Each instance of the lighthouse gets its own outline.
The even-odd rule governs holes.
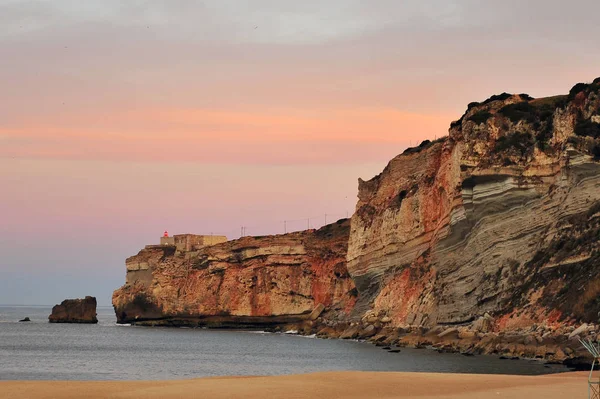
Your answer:
[[[162,237],[160,239],[160,244],[163,245],[175,245],[175,242],[174,237],[170,237],[168,232],[169,231],[165,230]]]

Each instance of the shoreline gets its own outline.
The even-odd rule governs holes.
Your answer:
[[[524,376],[489,374],[465,374],[443,373],[342,371],[273,376],[210,377],[184,380],[142,381],[0,381],[0,392],[10,398],[78,398],[83,396],[90,398],[134,398],[138,397],[153,398],[190,398],[194,397],[227,398],[280,398],[284,399],[321,397],[326,398],[407,398],[411,397],[428,398],[487,398],[491,396],[506,398],[542,398],[587,397],[587,372],[576,372],[531,376]]]
[[[431,328],[419,327],[399,328],[379,326],[366,333],[369,323],[340,323],[334,326],[324,324],[320,318],[314,321],[310,320],[297,323],[285,323],[250,327],[245,325],[226,325],[180,324],[172,319],[133,321],[130,326],[157,328],[200,328],[213,330],[262,331],[269,333],[280,333],[291,334],[287,331],[294,331],[294,335],[303,336],[313,336],[320,339],[349,340],[363,341],[379,347],[389,347],[424,349],[430,349],[442,353],[458,353],[465,356],[484,355],[496,356],[509,359],[538,360],[547,364],[559,364],[576,371],[584,371],[589,369],[593,360],[577,339],[579,335],[571,337],[574,327],[569,328],[567,333],[561,331],[543,338],[533,332],[523,331],[487,332],[475,332],[464,326],[438,326]]]

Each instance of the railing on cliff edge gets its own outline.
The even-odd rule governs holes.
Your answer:
[[[317,229],[326,225],[334,222],[339,219],[349,218],[352,214],[348,211],[334,213],[324,213],[319,216],[315,216],[300,218],[268,221],[264,221],[259,225],[243,225],[238,229],[234,229],[226,231],[211,231],[209,235],[224,235],[231,239],[240,238],[246,236],[255,236],[283,234],[301,231],[311,229]]]

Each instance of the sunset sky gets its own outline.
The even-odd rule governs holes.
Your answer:
[[[467,104],[504,91],[526,93],[536,97],[565,93],[576,83],[600,77],[600,2],[596,0],[402,1],[162,0],[134,1],[0,0],[0,304],[55,304],[68,297],[97,296],[100,305],[109,305],[111,293],[125,281],[125,257],[133,255],[146,244],[157,243],[163,229],[173,233],[225,234],[236,239],[245,225],[249,234],[282,233],[285,219],[290,230],[316,227],[354,212],[358,178],[370,179],[407,146],[445,135],[451,121],[460,118]]]

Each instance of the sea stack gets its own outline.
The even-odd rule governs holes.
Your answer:
[[[55,305],[52,310],[52,313],[49,317],[49,323],[87,323],[92,324],[98,322],[96,315],[97,302],[95,297],[87,296],[83,299],[66,299],[59,305]]]

